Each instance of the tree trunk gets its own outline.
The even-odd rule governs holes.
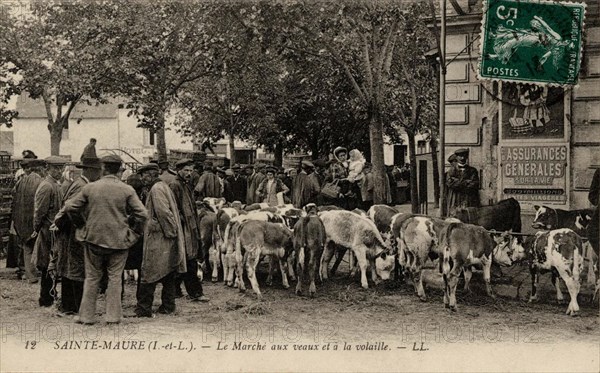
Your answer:
[[[432,158],[433,177],[434,189],[435,208],[439,208],[440,189],[439,186],[440,174],[438,158],[438,144],[437,139],[433,136],[431,136],[430,143],[431,152]]]
[[[156,139],[157,154],[159,160],[167,159],[167,151],[165,133],[165,124],[164,115],[165,117],[164,110],[157,119],[158,120],[156,132],[155,131]]]
[[[63,118],[58,119],[48,125],[48,127],[50,134],[50,150],[52,156],[56,156],[60,155],[60,145],[62,138],[62,134],[65,122],[69,119]]]
[[[408,130],[406,131],[408,139],[410,171],[410,179],[411,199],[411,203],[412,213],[420,213],[419,208],[419,199],[418,192],[417,173],[416,150],[416,146],[415,135],[412,131]]]
[[[51,155],[54,156],[58,156],[60,153],[60,145],[62,138],[62,129],[58,130],[54,128],[54,124],[52,130],[50,130],[50,147]]]
[[[274,153],[274,166],[281,167],[283,163],[283,147],[281,143],[282,142],[279,142],[275,144]]]
[[[231,131],[228,136],[230,153],[230,165],[232,166],[236,163],[235,146],[235,137],[233,131]]]
[[[371,111],[369,127],[369,131],[371,155],[371,162],[373,166],[374,186],[374,204],[387,204],[387,189],[384,183],[387,183],[387,178],[384,167],[383,134],[383,127],[380,119],[378,110],[374,108]]]

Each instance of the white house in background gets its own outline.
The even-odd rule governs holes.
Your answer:
[[[60,148],[60,155],[68,157],[74,161],[78,161],[83,150],[91,138],[97,138],[96,148],[98,156],[117,149],[126,162],[138,161],[142,163],[148,162],[156,152],[155,136],[147,129],[138,128],[136,118],[127,116],[128,109],[120,109],[117,104],[109,104],[94,106],[81,104],[76,107],[71,116],[68,129],[64,130]],[[50,156],[50,135],[47,129],[47,119],[45,109],[41,100],[33,100],[24,94],[13,99],[9,105],[19,112],[19,117],[14,122],[12,128],[0,127],[0,150],[9,152],[15,158],[19,158],[23,150],[31,149],[41,158]],[[267,152],[262,148],[253,146],[243,141],[235,141],[236,159],[238,163],[252,163],[257,159],[273,159],[273,154]],[[168,150],[179,150],[190,151],[199,149],[199,145],[194,143],[193,138],[182,136],[167,122],[166,141]],[[385,164],[401,165],[408,162],[408,151],[406,145],[385,144],[384,155]],[[231,159],[231,150],[227,140],[223,139],[212,145],[216,155]],[[417,155],[430,152],[428,145],[421,138],[417,138]],[[81,118],[81,123],[76,122]]]
[[[142,163],[148,162],[156,151],[155,136],[147,129],[138,128],[136,118],[127,116],[128,110],[119,108],[118,104],[108,104],[96,106],[91,106],[80,104],[74,110],[70,117],[69,128],[64,130],[60,148],[60,155],[67,157],[74,161],[78,161],[84,148],[89,143],[90,137],[97,140],[96,148],[98,155],[117,150],[126,162],[138,161]],[[22,151],[26,149],[32,149],[41,159],[50,155],[50,135],[47,129],[47,118],[43,103],[39,100],[32,100],[27,95],[23,94],[10,103],[19,113],[19,117],[14,122],[12,128],[0,127],[0,150],[6,151],[16,158],[20,157]],[[181,136],[168,122],[166,134],[167,150],[195,150],[199,147],[194,144],[192,138]],[[261,149],[256,149],[245,143],[236,141],[236,153],[242,163],[244,159],[271,158]],[[217,155],[231,158],[231,153],[227,141],[223,140],[216,143],[213,148]],[[81,123],[76,122],[81,118]]]

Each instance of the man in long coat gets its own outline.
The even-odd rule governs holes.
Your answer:
[[[193,301],[206,301],[209,299],[204,296],[201,282],[197,275],[198,267],[198,260],[203,261],[205,254],[200,246],[200,231],[199,222],[190,183],[193,170],[193,161],[188,159],[184,159],[176,162],[177,179],[169,185],[176,201],[183,230],[184,243],[186,255],[186,263],[187,271],[182,277],[187,293]],[[180,281],[177,286],[180,287]]]
[[[301,208],[310,203],[317,203],[317,197],[320,191],[318,180],[313,174],[314,170],[314,165],[309,161],[302,161],[301,165],[302,171],[293,179],[292,196],[292,203],[297,208]]]
[[[208,161],[204,165],[204,172],[200,177],[197,184],[194,189],[197,200],[201,200],[207,197],[211,197],[218,198],[222,197],[221,187],[221,183],[217,175],[213,171],[213,166],[212,162]]]
[[[256,194],[256,192],[261,183],[266,179],[266,175],[264,172],[266,165],[264,164],[256,164],[254,168],[255,172],[248,178],[246,204],[249,205],[255,203],[260,203],[262,202]]]
[[[232,194],[232,201],[239,201],[243,204],[247,203],[246,202],[247,192],[247,181],[245,177],[240,174],[241,167],[237,164],[232,167],[233,175],[228,177],[227,180],[229,182]]]
[[[159,165],[149,163],[143,166],[138,171],[144,184],[150,188],[146,203],[146,208],[150,217],[144,229],[143,254],[140,282],[137,293],[137,305],[135,311],[137,317],[152,317],[152,306],[157,283],[162,283],[161,305],[158,310],[159,313],[168,314],[175,312],[175,283],[177,273],[184,273],[186,270],[184,234],[180,219],[180,215],[174,195],[168,185],[163,181],[159,179]]]
[[[99,287],[104,271],[108,272],[108,286],[106,292],[106,312],[105,317],[107,323],[119,323],[122,316],[121,300],[122,288],[122,276],[129,248],[138,240],[141,232],[135,231],[131,228],[143,226],[148,216],[145,208],[132,187],[122,182],[117,176],[123,160],[117,155],[109,155],[101,158],[103,176],[98,181],[85,185],[76,196],[68,200],[54,219],[58,220],[66,213],[84,212],[87,218],[86,223],[77,238],[86,245],[84,254],[85,268],[85,276],[84,289],[78,317],[74,320],[79,323],[90,324],[95,323],[96,304]]]
[[[62,169],[66,160],[56,156],[52,156],[45,159],[47,166],[47,175],[41,182],[36,191],[34,202],[34,208],[33,231],[30,238],[35,238],[35,242],[32,257],[33,263],[42,273],[40,290],[39,305],[43,307],[49,307],[54,303],[54,299],[51,293],[53,286],[53,281],[52,276],[48,271],[52,241],[52,234],[50,231],[50,227],[56,214],[60,209],[62,202],[62,194],[59,182],[62,174]]]
[[[30,283],[36,283],[38,280],[37,271],[32,262],[32,255],[35,239],[31,238],[33,232],[34,202],[36,191],[43,179],[41,168],[46,165],[44,161],[35,159],[24,159],[22,165],[25,171],[24,175],[20,178],[15,187],[14,197],[12,203],[12,216],[14,227],[18,238],[20,249],[19,255],[25,272],[25,276]]]
[[[456,158],[457,162],[455,167],[451,168],[448,172],[447,177],[446,184],[448,188],[447,203],[447,213],[450,214],[458,207],[476,207],[480,206],[479,193],[479,177],[478,172],[475,168],[468,165],[469,149],[462,148],[455,151]]]
[[[85,224],[85,214],[65,214],[55,223],[59,229],[52,252],[52,256],[49,271],[56,270],[56,274],[61,277],[61,302],[60,311],[66,314],[75,314],[79,312],[79,307],[82,299],[85,276],[84,247],[76,238],[76,231],[82,229]],[[81,164],[75,166],[83,169],[81,176],[72,182],[62,197],[63,205],[71,198],[78,194],[84,186],[99,179],[101,175],[101,166],[99,158],[84,158]]]

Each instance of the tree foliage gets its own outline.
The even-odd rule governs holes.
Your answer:
[[[9,88],[9,93],[26,92],[31,98],[43,100],[47,118],[51,142],[51,154],[58,155],[63,128],[68,127],[70,116],[76,106],[80,103],[94,104],[105,103],[108,92],[112,91],[114,64],[113,56],[119,53],[119,44],[99,32],[101,22],[111,17],[109,13],[118,11],[117,6],[107,2],[93,3],[78,0],[69,2],[32,2],[31,13],[12,15],[5,13],[0,18],[0,65],[10,73],[19,76],[20,80]]]

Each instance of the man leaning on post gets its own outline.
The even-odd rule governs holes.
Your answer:
[[[79,316],[75,318],[76,323],[91,324],[95,323],[96,304],[100,281],[104,270],[108,271],[108,287],[106,291],[106,311],[105,322],[110,323],[119,323],[122,317],[121,298],[122,287],[121,278],[125,265],[129,249],[139,238],[141,232],[136,232],[129,227],[143,227],[148,215],[145,208],[132,187],[122,182],[117,176],[123,160],[117,155],[109,155],[101,158],[103,177],[96,182],[85,185],[79,194],[67,201],[55,220],[65,213],[85,211],[88,219],[83,230],[82,239],[85,245],[84,259],[85,263],[85,280],[82,301],[80,307]]]

